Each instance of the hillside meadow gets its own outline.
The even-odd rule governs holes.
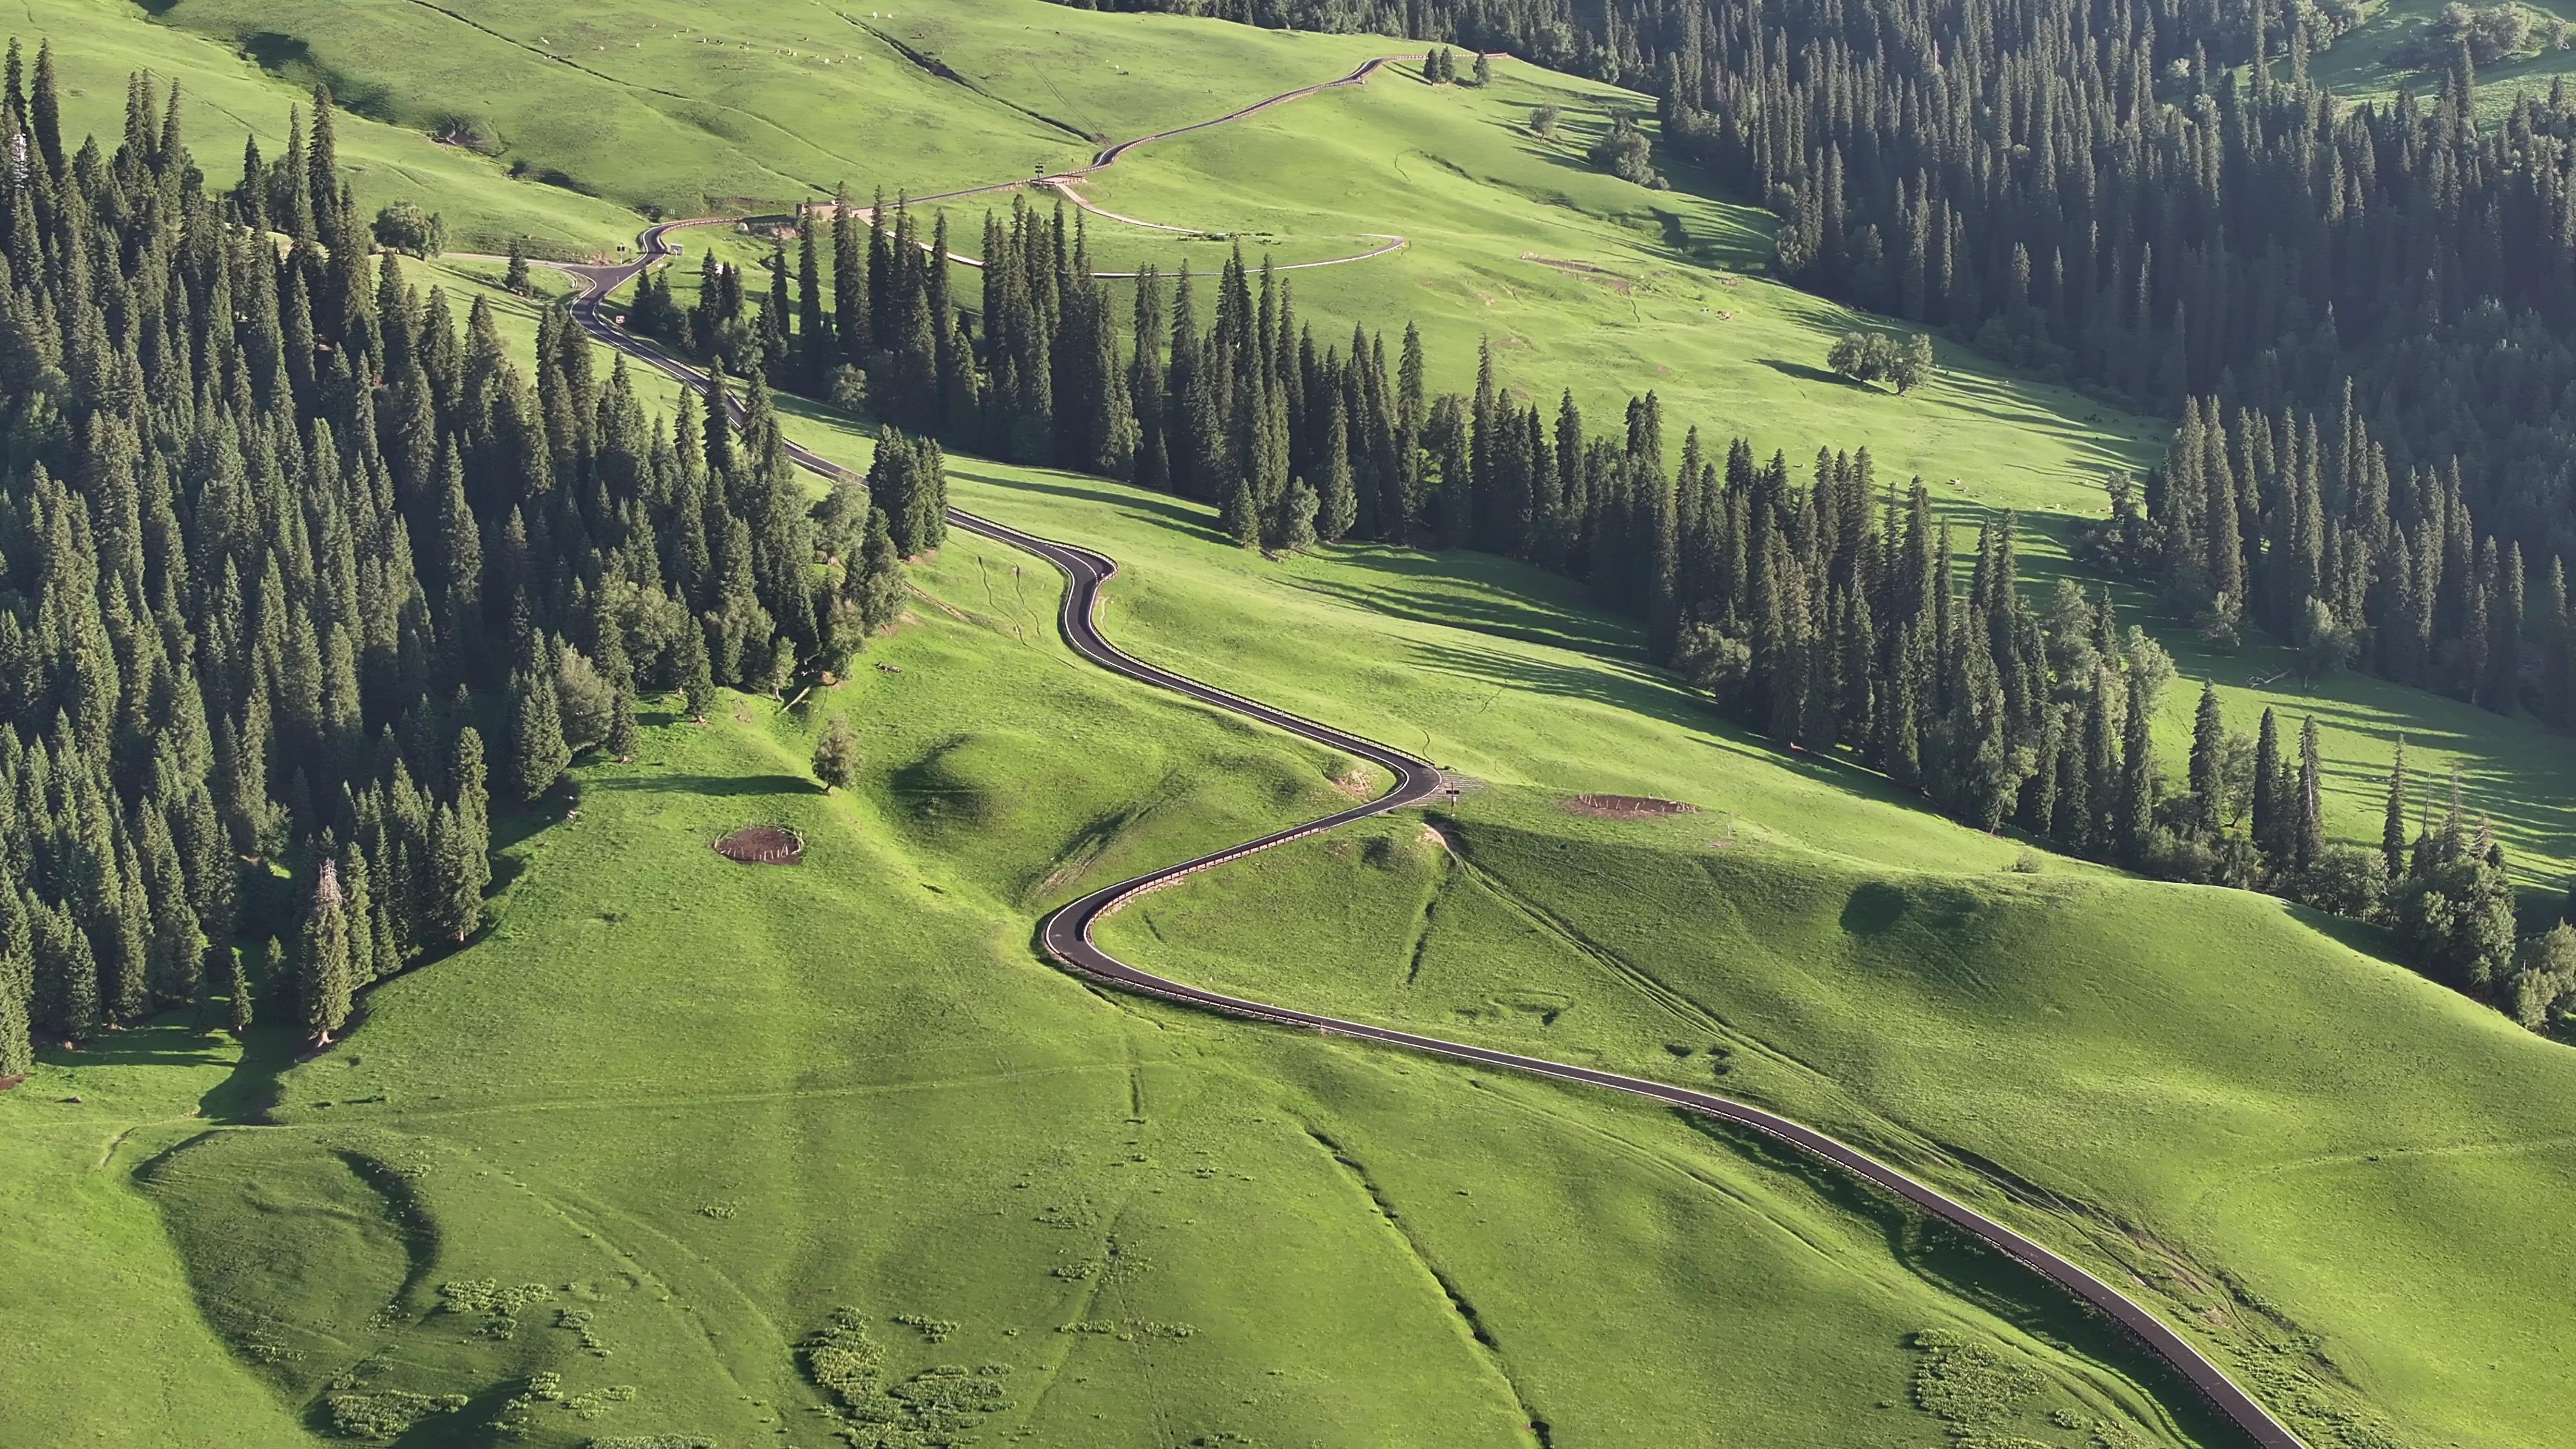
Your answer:
[[[1056,577],[1032,559],[956,536],[854,679],[800,706],[734,696],[703,726],[658,712],[633,764],[590,761],[510,845],[493,926],[471,949],[377,990],[354,1038],[307,1063],[269,1026],[243,1051],[174,1019],[64,1057],[0,1100],[0,1191],[24,1208],[18,1262],[79,1265],[82,1300],[0,1272],[0,1308],[35,1329],[0,1386],[32,1442],[276,1443],[371,1423],[412,1444],[475,1443],[506,1422],[540,1445],[659,1433],[820,1446],[834,1427],[799,1355],[845,1308],[880,1366],[861,1402],[895,1428],[1041,1443],[1931,1443],[1947,1384],[2017,1385],[1980,1431],[2054,1446],[2228,1443],[2161,1374],[2008,1266],[1763,1146],[1593,1096],[1111,998],[1039,962],[1030,925],[1080,889],[1342,805],[1371,784],[1335,758],[1098,674],[1055,640]],[[2389,964],[2377,939],[2251,896],[2140,883],[1974,834],[1860,772],[1776,750],[1717,721],[1572,585],[1495,559],[1358,545],[1275,562],[1226,546],[1200,506],[1074,476],[952,458],[956,503],[1120,558],[1104,626],[1147,658],[1427,754],[1469,781],[1455,804],[1310,843],[1133,908],[1110,933],[1141,965],[1283,999],[1743,1093],[1881,1150],[2130,1281],[2330,1443],[2544,1445],[2567,1408],[2541,1341],[2576,1247],[2526,1208],[2568,1189],[2569,1056]],[[185,76],[199,162],[228,185],[242,134],[282,144],[287,106],[327,82],[364,205],[409,195],[445,212],[460,245],[610,253],[652,215],[779,208],[840,182],[923,193],[1078,164],[1099,141],[1199,120],[1404,46],[994,0],[904,18],[760,5],[29,0],[66,72],[69,129],[114,133],[130,68]],[[1423,87],[1408,69],[1139,151],[1082,189],[1112,212],[1202,230],[1198,240],[1088,218],[1100,267],[1339,256],[1401,229],[1404,251],[1294,276],[1321,337],[1419,320],[1439,387],[1465,386],[1487,337],[1506,386],[1545,398],[1573,386],[1597,428],[1651,387],[1670,420],[1789,452],[1867,445],[1887,479],[1920,472],[1963,526],[2010,507],[2029,520],[2031,587],[2053,580],[2066,520],[2099,512],[2103,473],[2153,463],[2164,428],[1943,344],[1943,378],[1903,399],[1822,372],[1831,339],[1872,320],[1765,280],[1768,219],[1680,171],[1658,192],[1598,173],[1582,150],[1644,97],[1502,62],[1491,90]],[[2373,842],[2393,742],[2430,777],[2456,766],[2536,894],[2563,880],[2576,807],[2566,739],[2356,675],[2300,685],[2267,649],[2211,657],[2166,634],[2188,679],[2216,676],[2238,728],[2268,704],[2325,727],[2330,833]],[[745,823],[793,824],[811,851],[791,872],[726,864],[706,844]],[[861,728],[865,780],[827,797],[804,777],[814,731],[839,714]],[[498,265],[459,258],[416,275],[491,300],[522,350],[543,302],[497,295]],[[1699,813],[1644,823],[1569,814],[1577,790],[1677,798]],[[790,404],[795,436],[857,470],[871,445],[848,419]],[[2158,742],[2178,769],[2194,690],[2166,698]]]
[[[847,1308],[883,1365],[868,1404],[915,1428],[948,1411],[1004,1443],[1495,1443],[1635,1442],[1639,1436],[1903,1445],[1932,1430],[1908,1388],[1933,1359],[1914,1334],[1957,1333],[2027,1381],[2007,1420],[2101,1427],[2125,1443],[2224,1444],[2162,1376],[2016,1270],[1836,1181],[1621,1103],[1104,996],[1036,960],[1028,927],[1042,907],[1100,881],[1327,809],[1367,783],[1343,761],[1079,666],[1047,630],[1061,586],[1018,556],[961,538],[917,576],[923,591],[855,680],[794,710],[734,695],[702,726],[656,711],[632,763],[587,760],[509,848],[493,925],[469,950],[379,987],[342,1047],[299,1064],[274,1030],[254,1030],[248,1059],[175,1021],[65,1060],[0,1101],[12,1182],[93,1184],[37,1223],[62,1257],[136,1288],[128,1321],[49,1314],[44,1350],[0,1369],[0,1396],[49,1439],[184,1444],[405,1421],[404,1444],[482,1443],[503,1422],[537,1445],[656,1433],[821,1445],[830,1430],[797,1348]],[[813,731],[836,715],[859,725],[868,767],[858,788],[826,796],[802,774]],[[798,868],[735,866],[707,845],[745,823],[788,824],[808,842]],[[142,1323],[165,1407],[143,1413],[108,1389]]]

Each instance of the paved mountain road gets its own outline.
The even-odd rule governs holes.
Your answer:
[[[1441,790],[1442,774],[1428,762],[1353,733],[1222,690],[1136,658],[1112,645],[1095,626],[1102,586],[1117,573],[1116,561],[1096,551],[1039,537],[953,508],[947,516],[953,527],[1038,555],[1069,579],[1059,622],[1066,641],[1076,653],[1108,670],[1269,725],[1379,765],[1394,774],[1396,786],[1378,799],[1251,841],[1095,890],[1049,914],[1038,926],[1038,940],[1049,956],[1076,973],[1126,989],[1221,1013],[1388,1045],[1482,1066],[1624,1092],[1749,1128],[1872,1183],[2025,1264],[2118,1324],[2185,1378],[2260,1449],[2306,1449],[2305,1444],[2215,1362],[2148,1309],[2091,1272],[1996,1220],[1843,1142],[1769,1111],[1707,1092],[1216,993],[1144,971],[1112,957],[1091,939],[1094,924],[1140,894],[1284,843],[1428,800]],[[672,251],[665,238],[670,231],[722,218],[660,223],[643,234],[636,260],[612,266],[557,265],[585,282],[571,313],[589,336],[704,393],[710,384],[706,373],[629,333],[602,312],[608,294]],[[1105,148],[1082,175],[1147,142],[1230,121],[1329,87],[1360,83],[1393,56],[1370,62],[1338,80],[1281,94],[1218,119]],[[830,478],[842,469],[792,442],[787,451],[799,465]],[[1012,181],[916,199],[930,202],[1026,184]]]

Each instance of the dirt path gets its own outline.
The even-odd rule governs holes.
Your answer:
[[[906,205],[921,205],[1028,188],[1052,190],[1086,212],[1128,225],[1182,235],[1207,235],[1199,229],[1151,222],[1114,213],[1094,205],[1076,189],[1078,183],[1146,145],[1237,121],[1277,106],[1342,87],[1357,86],[1388,65],[1426,59],[1419,53],[1374,57],[1339,78],[1283,92],[1215,118],[1140,136],[1102,148],[1088,165],[1027,178],[981,184],[906,199]],[[656,263],[679,253],[665,238],[680,230],[734,222],[737,218],[707,216],[657,224],[644,233],[638,257],[629,263],[583,264],[530,259],[532,263],[571,274],[597,287],[602,298]],[[1398,233],[1361,233],[1382,245],[1352,255],[1273,265],[1272,271],[1296,271],[1368,261],[1405,248],[1410,241]],[[1094,270],[1088,275],[1097,280],[1131,280],[1141,275],[1138,271]],[[949,261],[981,270],[983,259],[951,250]],[[502,260],[487,254],[450,253],[460,260]],[[861,207],[856,213],[865,218],[871,209]]]

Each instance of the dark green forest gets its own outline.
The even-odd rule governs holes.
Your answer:
[[[161,1009],[226,1000],[234,1029],[273,1006],[321,1041],[343,1028],[363,987],[474,935],[491,878],[492,792],[534,809],[577,749],[631,750],[640,695],[674,691],[703,711],[719,682],[766,689],[799,670],[839,668],[894,608],[886,518],[843,502],[818,525],[791,474],[765,388],[752,380],[737,424],[722,407],[653,422],[621,366],[598,378],[588,341],[559,313],[548,314],[531,367],[510,358],[479,300],[460,324],[443,295],[408,288],[391,253],[376,260],[339,172],[327,96],[273,163],[251,148],[235,188],[212,191],[183,140],[180,96],[135,77],[122,139],[66,147],[49,53],[29,67],[13,42],[0,101],[0,131],[16,143],[0,203],[0,1079],[28,1069],[31,1029],[72,1040]],[[938,489],[936,453],[919,459],[922,487]]]

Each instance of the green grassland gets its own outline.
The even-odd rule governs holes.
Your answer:
[[[1258,889],[1157,895],[1117,918],[1105,939],[1131,959],[1199,982],[1737,1094],[1822,1123],[1950,1186],[2148,1293],[2325,1443],[2350,1413],[2411,1443],[2538,1445],[2553,1442],[2568,1407],[2545,1344],[2576,1244],[2519,1213],[2576,1185],[2565,1116],[2576,1060],[2259,899],[2130,882],[1856,870],[1741,836],[1729,847],[1707,816],[1624,826],[1569,818],[1560,798],[1501,790],[1465,799],[1435,845],[1407,822],[1295,848],[1300,860],[1265,862]]]
[[[1411,245],[1391,257],[1291,274],[1300,305],[1329,339],[1358,321],[1421,320],[1437,386],[1468,386],[1479,336],[1491,329],[1503,383],[1527,396],[1569,384],[1603,424],[1627,396],[1652,388],[1666,401],[1669,449],[1693,423],[1788,451],[1799,470],[1817,446],[1870,446],[1884,477],[1927,476],[1964,549],[1978,524],[2008,507],[2022,518],[2025,570],[2034,601],[2070,569],[2063,547],[2071,522],[2100,513],[2102,473],[2153,459],[2162,427],[1956,353],[1940,381],[1905,398],[1849,385],[1798,359],[1820,358],[1830,336],[1867,319],[1742,271],[1763,217],[1687,191],[1653,192],[1566,162],[1615,109],[1640,110],[1644,98],[1504,64],[1491,91],[1431,88],[1396,73],[1142,150],[1084,185],[1123,215],[1252,228],[1283,241],[1282,260],[1350,244],[1352,233],[1310,234],[1308,227],[1403,226]],[[2156,619],[2137,590],[2114,590],[2128,618],[2153,626],[2190,681],[2217,680],[2231,726],[2251,733],[2264,707],[2323,727],[2329,828],[2344,839],[2375,842],[2395,741],[2407,740],[2411,768],[2428,792],[2456,766],[2472,808],[2492,813],[2519,875],[2553,895],[2576,864],[2576,753],[2545,730],[2354,672],[2301,682],[2284,650],[2257,643],[2222,655]],[[1205,271],[1215,244],[1168,241],[1091,217],[1093,249],[1103,268],[1187,254]],[[2160,745],[2176,769],[2187,751],[2195,689],[2169,691],[2160,716]],[[1543,96],[1561,105],[1566,141],[1544,143],[1517,128]],[[1536,228],[1550,232],[1546,252],[1601,272],[1576,272],[1523,259]],[[1302,198],[1208,216],[1211,197]],[[978,233],[984,198],[949,212],[956,236]],[[713,242],[739,261],[765,254],[766,242],[721,236]],[[1442,303],[1463,287],[1477,299],[1461,307]]]
[[[0,1303],[37,1346],[0,1359],[0,1426],[32,1442],[293,1443],[332,1393],[469,1395],[402,1441],[451,1444],[516,1411],[541,1445],[650,1432],[823,1445],[794,1346],[853,1306],[914,1404],[990,1382],[1009,1408],[971,1415],[995,1440],[1039,1444],[1529,1443],[1538,1418],[1558,1443],[1939,1443],[1912,1332],[1960,1330],[2036,1377],[2002,1433],[2059,1447],[2223,1441],[2164,1379],[2013,1272],[1830,1178],[1633,1105],[1107,997],[1037,963],[1030,923],[1085,886],[1341,804],[1344,763],[1080,666],[1054,639],[1056,578],[1029,559],[961,537],[921,574],[911,618],[851,681],[791,714],[746,698],[702,726],[655,719],[637,764],[579,769],[580,811],[516,842],[494,929],[469,951],[378,991],[343,1049],[299,1066],[264,1032],[248,1059],[170,1023],[47,1067],[0,1101],[0,1200],[16,1223]],[[1744,1092],[1871,1142],[2160,1294],[2282,1403],[2424,1444],[2547,1444],[2568,1408],[2539,1342],[2576,1251],[2534,1204],[2564,1197],[2571,1059],[2267,899],[2144,884],[2056,858],[2038,881],[2001,875],[2019,847],[1957,827],[1861,773],[1782,754],[1719,723],[1566,583],[1491,559],[1358,546],[1276,563],[1221,546],[1204,509],[1091,480],[952,458],[957,503],[1119,557],[1104,625],[1148,658],[1426,753],[1474,779],[1432,848],[1417,817],[1379,823],[1153,899],[1111,927],[1143,963],[1320,1005]],[[472,241],[528,231],[577,252],[631,241],[635,208],[773,207],[844,180],[921,192],[1074,164],[1109,137],[1195,121],[1401,46],[994,0],[907,16],[885,32],[961,76],[943,80],[827,5],[31,1],[66,68],[71,127],[114,133],[130,67],[187,76],[193,145],[221,183],[245,125],[273,148],[302,86],[332,83],[363,205],[415,194]],[[1952,517],[2035,514],[2034,588],[2063,566],[2046,520],[2097,512],[2101,471],[2152,460],[2161,428],[1952,351],[1941,383],[1902,400],[1822,376],[1827,341],[1864,318],[1759,278],[1766,220],[1679,173],[1670,193],[1626,186],[1580,161],[1588,137],[1644,98],[1503,63],[1493,90],[1430,89],[1399,73],[1141,151],[1087,185],[1098,205],[1309,259],[1403,230],[1397,256],[1295,274],[1319,334],[1421,318],[1439,386],[1464,386],[1486,333],[1509,385],[1602,408],[1652,386],[1668,416],[1790,451],[1868,444],[1885,474],[1923,473]],[[2239,725],[2269,701],[2326,726],[2329,830],[2375,841],[2384,759],[2400,732],[2419,770],[2459,765],[2529,881],[2555,885],[2576,821],[2566,740],[2359,676],[2258,688],[2270,651],[2209,658],[2170,640],[2188,675],[2217,674]],[[862,728],[867,780],[828,798],[802,779],[812,730],[842,712]],[[797,825],[814,849],[794,872],[728,866],[707,839],[754,820]],[[1654,825],[1586,822],[1558,807],[1573,789],[1671,796],[1703,812]],[[1220,250],[1091,218],[1099,266]],[[818,408],[787,408],[797,438],[856,468],[869,443]],[[460,119],[494,140],[493,158],[424,139]],[[460,260],[426,278],[487,293],[498,267]],[[2180,688],[2160,725],[2178,767],[2192,701]],[[561,1399],[506,1407],[535,1372],[561,1375]],[[1561,141],[1522,128],[1546,99],[1567,112]],[[533,304],[495,299],[522,345]]]
[[[2184,1393],[2018,1271],[1838,1182],[1686,1125],[1591,1095],[1120,1001],[1038,963],[1028,929],[1040,908],[1099,881],[1317,812],[1371,786],[1341,760],[1079,665],[1050,631],[1061,583],[1023,557],[960,538],[920,573],[910,616],[851,682],[786,715],[774,701],[732,697],[703,727],[654,713],[634,764],[591,761],[507,856],[495,926],[468,951],[377,989],[339,1050],[293,1065],[276,1033],[255,1031],[249,1060],[172,1022],[48,1066],[0,1103],[1,1173],[77,1286],[35,1317],[45,1348],[0,1361],[0,1402],[36,1442],[283,1443],[335,1421],[418,1419],[403,1444],[480,1444],[503,1421],[540,1446],[648,1432],[821,1446],[830,1432],[797,1368],[796,1344],[850,1306],[882,1353],[887,1412],[985,1383],[1000,1407],[967,1413],[996,1443],[1531,1444],[1537,1420],[1560,1442],[1921,1442],[1941,1428],[1915,1406],[1926,1329],[1990,1346],[2006,1384],[1995,1424],[2057,1443],[2224,1443]],[[859,724],[869,768],[858,788],[827,797],[801,774],[813,729],[838,714]],[[793,825],[810,843],[796,870],[732,866],[706,847],[715,834],[756,821]],[[114,1392],[143,1350],[157,1401]]]
[[[93,133],[111,150],[123,132],[127,77],[140,68],[183,83],[187,142],[213,187],[229,188],[239,180],[244,136],[254,136],[272,161],[284,149],[290,105],[310,105],[310,77],[272,73],[239,54],[153,23],[145,8],[124,0],[28,0],[8,25],[31,53],[39,39],[52,43],[62,90],[64,132],[71,141]],[[343,115],[337,129],[338,152],[366,215],[397,197],[419,198],[444,213],[454,245],[485,244],[519,234],[566,255],[633,242],[633,217],[622,208],[563,187],[512,178],[502,166],[462,148],[436,144],[423,127],[384,123],[363,113]]]
[[[1272,583],[1159,542],[1189,525],[1156,500],[1094,519],[1083,536],[1131,562],[1109,627],[1153,656],[1300,709],[1331,699],[1344,719],[1477,776],[1455,809],[1455,861],[1404,820],[1309,844],[1209,888],[1157,894],[1111,922],[1107,942],[1141,964],[1229,989],[1702,1084],[1722,1062],[1728,1088],[1851,1133],[1972,1192],[1989,1177],[2033,1186],[1998,1208],[2158,1282],[2184,1323],[2238,1349],[2258,1378],[2312,1333],[2319,1403],[2341,1379],[2428,1442],[2542,1444],[2566,1409],[2532,1329],[2550,1319],[2576,1240],[2534,1227],[2522,1205],[2555,1200],[2576,1170],[2564,1126],[2576,1058],[2378,957],[2375,938],[2252,895],[2143,883],[2054,863],[2038,882],[2001,872],[2013,847],[1880,800],[1853,774],[1787,763],[1675,702],[1661,714],[1641,672],[1570,650],[1561,613],[1516,624],[1494,571],[1422,560],[1399,587],[1378,574],[1399,561],[1365,550],[1298,562]],[[1562,791],[1644,793],[1696,803],[1702,813],[1650,825],[1590,825],[1564,814]],[[968,501],[1024,523],[1048,516],[1033,486],[991,479]],[[2464,1244],[2505,1231],[2518,1245],[2489,1258]],[[2295,1226],[2311,1210],[2336,1226],[2321,1236]]]
[[[2390,100],[2401,87],[2411,90],[2420,103],[2438,94],[2451,67],[2451,49],[2437,45],[2429,48],[2441,58],[2428,66],[2405,58],[2422,44],[2425,32],[2449,0],[2376,0],[2363,6],[2363,21],[2310,63],[2312,78],[2339,93],[2357,99]],[[2545,31],[2552,20],[2576,20],[2576,6],[2516,0],[2530,25],[2531,35],[2521,55],[2477,66],[2479,113],[2487,121],[2499,120],[2517,95],[2541,96],[2576,67],[2576,52],[2549,49]],[[2286,62],[2278,62],[2275,73],[2287,75]]]
[[[1544,403],[1571,386],[1590,417],[1610,422],[1629,396],[1659,392],[1673,449],[1688,424],[1786,449],[1801,464],[1820,446],[1870,448],[1883,473],[1924,475],[1944,491],[1989,506],[2095,513],[2101,472],[2148,461],[2160,430],[2051,386],[2003,373],[1962,350],[1944,350],[1944,383],[1903,399],[1831,376],[1821,363],[1832,337],[1872,320],[1754,274],[1769,263],[1770,217],[1757,209],[1713,198],[1705,181],[1681,169],[1670,192],[1632,185],[1593,167],[1582,154],[1618,113],[1652,122],[1649,98],[1505,61],[1490,89],[1423,86],[1412,68],[1140,150],[1083,185],[1099,205],[1128,216],[1228,232],[1401,231],[1411,245],[1388,259],[1296,274],[1297,300],[1324,340],[1346,340],[1352,322],[1420,324],[1437,386],[1463,388],[1473,380],[1479,338],[1491,337],[1501,378]],[[1531,135],[1526,123],[1544,102],[1565,111],[1554,140]]]
[[[827,193],[841,181],[923,193],[1080,165],[1104,139],[1194,121],[1282,87],[1279,76],[1327,78],[1391,47],[1384,39],[1233,32],[1211,45],[1211,26],[1087,14],[1031,0],[985,0],[938,18],[874,19],[860,7],[790,1],[750,6],[691,0],[630,4],[468,0],[437,6],[406,0],[177,0],[153,6],[157,22],[226,48],[263,56],[287,79],[326,82],[355,110],[422,133],[442,134],[461,121],[504,160],[620,203],[676,216],[770,208]],[[972,52],[978,64],[943,77],[906,56],[909,49],[953,62],[952,52]],[[984,86],[970,77],[987,64],[1017,91]],[[1028,63],[1041,47],[1049,67]]]

